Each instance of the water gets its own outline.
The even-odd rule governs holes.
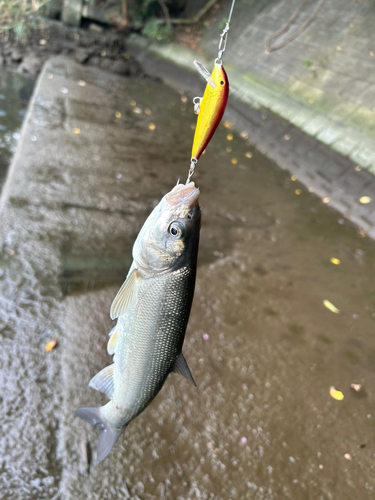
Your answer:
[[[375,369],[375,305],[373,287],[375,280],[374,245],[355,228],[251,146],[251,139],[240,137],[222,125],[197,167],[196,181],[202,192],[201,201],[203,211],[197,289],[184,351],[198,384],[197,392],[180,378],[172,376],[154,403],[125,432],[114,456],[126,463],[126,477],[134,492],[145,492],[145,498],[265,499],[282,498],[350,498],[359,487],[363,499],[374,489],[375,483],[370,472],[374,452],[372,442],[375,414],[371,395]],[[195,118],[177,95],[159,85],[148,84],[143,87],[128,86],[129,101],[134,98],[139,109],[150,108],[157,127],[153,139],[145,139],[131,132],[124,140],[124,165],[137,158],[137,170],[121,170],[123,177],[130,176],[138,190],[127,198],[137,201],[140,212],[124,217],[124,222],[136,216],[136,227],[141,227],[151,200],[161,197],[189,165],[182,159],[188,157]],[[91,265],[99,275],[105,271],[110,253],[116,253],[112,238],[106,238],[90,247],[95,257]],[[84,284],[86,271],[88,289],[99,291],[109,284],[93,278],[93,270],[85,271],[91,260],[85,258],[85,266],[78,267],[80,285]],[[113,283],[119,286],[131,261],[118,258]],[[94,487],[107,472],[97,469],[98,477],[90,477],[86,486]],[[330,394],[331,385],[344,393],[344,401],[334,400]],[[334,314],[323,305],[327,299],[341,311]],[[129,257],[134,235],[126,238]],[[103,467],[118,463],[113,457]],[[126,150],[136,141],[136,150]],[[361,384],[358,393],[351,384]],[[73,271],[75,262],[66,260]],[[140,127],[138,116],[133,123]],[[84,402],[92,404],[92,396]],[[332,258],[341,262],[333,265]]]
[[[3,185],[10,162],[16,148],[20,130],[34,86],[34,80],[25,77],[21,75],[0,70],[0,190]]]
[[[26,180],[18,175],[19,186],[13,187],[4,258],[16,286],[14,291],[7,275],[0,283],[23,300],[3,341],[7,348],[0,351],[4,377],[4,407],[11,409],[2,413],[0,450],[7,459],[0,476],[15,499],[21,485],[32,492],[26,498],[48,498],[48,483],[65,498],[84,499],[99,498],[241,500],[374,498],[375,482],[373,473],[375,412],[373,390],[375,379],[375,274],[374,243],[253,147],[250,140],[221,125],[198,165],[195,180],[201,190],[202,224],[196,293],[183,351],[199,389],[173,373],[155,400],[125,431],[106,460],[89,472],[79,452],[90,442],[95,454],[98,430],[72,417],[76,407],[103,404],[106,398],[86,387],[91,375],[112,362],[105,349],[112,324],[108,310],[129,266],[132,244],[149,211],[180,177],[187,175],[195,118],[185,97],[155,81],[130,79],[113,84],[92,70],[60,71],[49,69],[54,79],[44,81],[44,94],[34,112],[47,118],[30,121],[27,133],[38,138],[25,146],[36,153],[38,161],[27,165]],[[69,88],[69,106],[62,106],[59,91],[53,117],[55,128],[45,125],[49,116],[43,98],[52,100],[53,88]],[[61,343],[50,356],[44,355],[43,345],[58,331]],[[344,394],[344,400],[333,399],[332,385]],[[22,328],[19,318],[27,308],[30,315]],[[323,305],[328,300],[340,311],[337,315]],[[39,311],[43,321],[32,317],[33,307]],[[76,82],[84,79],[87,84],[82,92]]]

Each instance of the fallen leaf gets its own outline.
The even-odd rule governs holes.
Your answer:
[[[367,196],[363,196],[358,200],[363,204],[367,204],[371,202],[371,197]]]
[[[344,399],[344,394],[342,392],[337,390],[332,386],[329,391],[332,398],[336,400],[340,401]]]
[[[58,338],[56,338],[50,341],[46,344],[45,343],[45,348],[46,352],[50,352],[57,346],[58,342]]]
[[[324,305],[327,309],[336,314],[339,314],[340,312],[340,310],[335,307],[331,302],[325,299],[323,302]]]

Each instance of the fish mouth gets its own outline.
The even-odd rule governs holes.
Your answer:
[[[165,196],[167,203],[171,206],[176,206],[182,204],[187,204],[189,207],[198,206],[199,196],[200,193],[199,189],[195,187],[195,183],[192,181],[187,184],[178,184]]]

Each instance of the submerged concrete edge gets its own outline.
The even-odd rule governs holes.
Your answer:
[[[18,167],[18,159],[23,155],[23,146],[26,140],[32,140],[28,136],[26,132],[32,119],[32,111],[34,107],[36,98],[40,88],[43,76],[46,71],[47,63],[46,63],[36,81],[27,111],[26,116],[21,127],[20,134],[16,150],[13,156],[10,164],[8,170],[3,187],[0,191],[0,215],[4,208],[4,206],[9,198],[10,190],[12,186],[15,173]]]
[[[230,73],[231,94],[241,101],[256,109],[263,108],[269,109],[273,112],[310,135],[344,156],[348,157],[355,163],[375,175],[375,143],[369,139],[362,137],[357,131],[339,124],[325,115],[303,104],[289,95],[267,85],[264,81],[260,82],[255,75],[247,74],[243,76],[237,69],[228,64],[224,65]],[[194,72],[195,67],[187,62],[198,58],[203,64],[208,66],[212,65],[212,56],[208,58],[190,49],[175,43],[163,43],[146,39],[142,35],[132,34],[127,43],[129,47],[137,51],[147,51],[155,56],[159,56],[171,61],[187,70]]]

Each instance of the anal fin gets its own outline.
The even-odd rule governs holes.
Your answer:
[[[180,353],[176,359],[173,365],[172,364],[171,372],[179,373],[180,374],[186,378],[196,387],[197,387],[190,370],[184,357],[182,353]]]
[[[114,386],[114,364],[113,364],[106,367],[99,372],[91,379],[89,383],[89,387],[104,393],[110,398],[113,396]]]

